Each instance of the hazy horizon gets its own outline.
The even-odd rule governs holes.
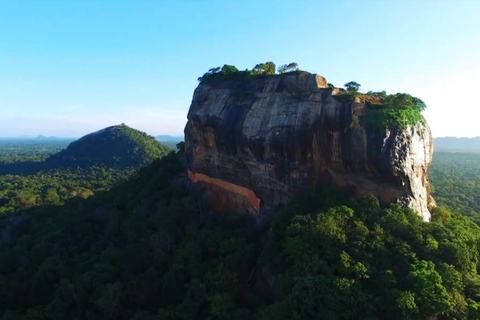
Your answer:
[[[272,61],[279,65],[296,61],[301,69],[321,75],[338,87],[351,80],[360,82],[362,92],[385,90],[389,93],[407,92],[425,101],[427,109],[424,113],[435,137],[480,137],[480,129],[475,116],[469,116],[476,100],[477,78],[480,72],[480,1],[338,1],[333,3],[281,1],[251,1],[233,2],[218,1],[138,2],[40,1],[4,2],[0,14],[0,29],[9,31],[0,34],[0,130],[0,137],[37,136],[79,137],[112,125],[123,123],[152,135],[182,135],[187,113],[198,78],[210,68],[230,63],[241,69],[251,68],[261,62]]]
[[[46,139],[50,138],[61,139],[77,139],[82,137],[83,136],[100,130],[104,128],[99,128],[98,130],[90,131],[92,132],[87,132],[84,134],[76,136],[66,136],[46,135],[39,133],[41,134],[34,135],[28,134],[12,136],[0,136],[0,139],[42,139],[42,138]],[[164,134],[154,134],[132,127],[133,129],[137,129],[146,133],[151,136],[157,137],[162,136],[166,136],[175,138],[182,137],[185,135],[183,134],[170,134],[172,135]]]
[[[48,139],[48,138],[63,139],[77,139],[83,136],[96,131],[103,129],[102,127],[97,130],[91,131],[81,135],[75,136],[65,136],[45,135],[41,134],[33,135],[28,135],[6,136],[0,136],[0,139],[37,139],[40,137]],[[480,135],[478,136],[433,136],[434,139],[446,138],[467,139],[480,139]],[[137,128],[131,127],[137,129],[146,133],[151,136],[157,137],[160,136],[166,136],[176,138],[184,137],[184,134],[153,134]]]

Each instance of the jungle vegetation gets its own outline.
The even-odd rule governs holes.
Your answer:
[[[336,189],[312,189],[286,207],[279,208],[268,225],[256,226],[249,216],[211,213],[197,188],[185,178],[181,149],[153,162],[111,189],[83,199],[71,198],[62,206],[45,205],[0,215],[0,318],[6,319],[314,319],[478,319],[480,315],[480,228],[467,217],[440,206],[432,212],[432,222],[426,223],[412,211],[395,205],[382,207],[373,195],[357,200],[346,198]]]

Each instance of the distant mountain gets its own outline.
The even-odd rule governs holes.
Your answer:
[[[184,136],[177,136],[163,135],[159,135],[155,137],[156,140],[162,142],[180,142],[184,140]]]
[[[155,137],[156,140],[170,147],[175,148],[177,143],[184,141],[184,136],[177,136],[163,135],[159,135]]]
[[[154,160],[159,158],[171,151],[170,148],[155,140],[155,138],[135,129],[131,128],[124,124],[120,125],[112,126],[89,134],[69,144],[67,148],[52,156],[47,159],[46,163],[48,167],[80,166],[85,167],[94,165],[121,168],[142,166],[148,164]]]
[[[460,138],[454,137],[443,137],[441,138],[434,138],[434,149],[438,151],[439,150],[480,150],[480,137],[468,138],[464,137]]]
[[[58,139],[58,138],[54,136],[50,136],[38,135],[36,139],[41,140],[54,140]]]

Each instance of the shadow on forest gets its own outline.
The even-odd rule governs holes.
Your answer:
[[[6,163],[0,163],[0,175],[12,174],[13,175],[29,175],[37,173],[47,168],[47,164],[45,161],[39,162],[41,161],[18,161],[20,162]]]

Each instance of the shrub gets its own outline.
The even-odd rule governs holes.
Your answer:
[[[425,120],[421,113],[426,109],[425,103],[420,99],[405,93],[399,93],[392,95],[386,95],[383,91],[380,95],[371,94],[380,97],[384,99],[381,103],[371,103],[368,105],[368,109],[365,120],[366,120],[367,124],[371,125],[376,128],[385,128],[393,125],[397,125],[404,128],[410,125],[414,125],[420,122],[424,123]]]

